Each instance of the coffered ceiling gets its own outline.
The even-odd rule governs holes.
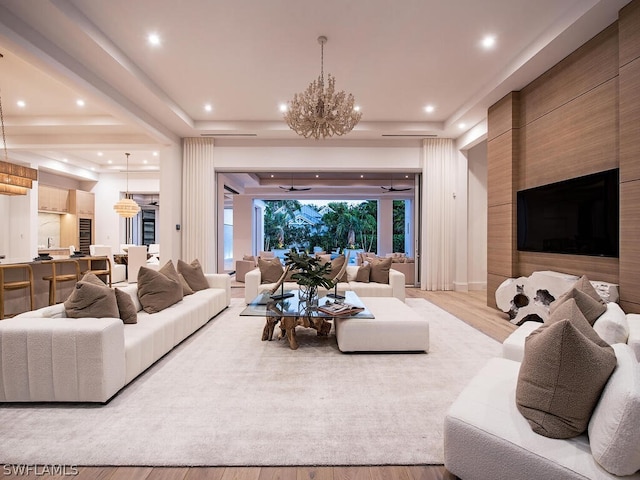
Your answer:
[[[324,52],[324,72],[335,75],[338,88],[353,93],[363,113],[361,124],[339,142],[419,139],[431,136],[456,138],[485,120],[487,107],[510,91],[521,88],[615,20],[619,9],[629,0],[326,0],[313,2],[296,0],[257,1],[251,0],[0,0],[0,84],[8,144],[12,160],[35,162],[43,168],[89,178],[105,171],[124,169],[124,152],[131,152],[130,169],[142,171],[158,169],[157,150],[183,137],[206,136],[250,142],[299,141],[284,123],[279,108],[320,74],[319,34],[329,37]],[[496,43],[488,49],[480,44],[487,37],[493,37]],[[150,45],[148,35],[157,34],[159,45]]]

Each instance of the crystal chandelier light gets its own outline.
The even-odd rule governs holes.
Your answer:
[[[1,95],[0,96],[0,121],[2,137],[4,157],[4,161],[0,161],[0,194],[7,195],[26,195],[28,190],[32,188],[32,182],[38,178],[37,174],[37,170],[31,168],[13,164],[9,162],[7,146],[6,142],[5,129]],[[4,58],[1,53],[0,58]]]
[[[328,73],[326,86],[324,80],[323,59],[324,45],[327,41],[327,37],[321,36],[317,38],[321,46],[321,73],[317,80],[313,81],[304,92],[295,94],[293,99],[288,103],[284,118],[290,128],[300,135],[306,138],[312,137],[316,139],[330,137],[334,135],[340,136],[350,132],[361,119],[362,114],[356,106],[354,96],[343,91],[335,92],[335,78]]]
[[[132,199],[127,197],[129,196],[128,187],[128,169],[129,153],[125,153],[127,159],[126,164],[126,188],[125,197],[123,198],[114,205],[114,209],[118,215],[124,218],[131,218],[135,216],[140,210],[139,205]]]

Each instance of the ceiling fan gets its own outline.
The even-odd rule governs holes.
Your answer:
[[[385,193],[390,192],[399,192],[408,191],[412,189],[412,187],[394,187],[393,184],[393,180],[391,180],[391,183],[389,187],[383,186],[380,187],[384,190],[385,190]]]
[[[311,187],[295,187],[293,183],[293,177],[292,175],[291,182],[291,186],[289,187],[280,186],[279,188],[280,188],[289,192],[306,191],[311,190]]]

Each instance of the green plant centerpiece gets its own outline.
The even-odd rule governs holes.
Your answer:
[[[331,267],[331,262],[324,263],[318,258],[305,252],[299,252],[293,247],[289,252],[284,255],[285,259],[285,265],[290,267],[294,272],[291,277],[299,286],[301,300],[306,302],[307,307],[313,306],[317,306],[318,296],[318,287],[323,287],[329,290],[335,285],[330,277]]]

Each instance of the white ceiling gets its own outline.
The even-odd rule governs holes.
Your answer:
[[[278,107],[304,88],[321,73],[318,35],[327,35],[324,68],[335,76],[338,88],[353,93],[364,114],[358,127],[339,141],[379,141],[390,138],[418,138],[430,135],[455,138],[486,119],[487,108],[510,91],[520,89],[618,18],[617,13],[629,0],[325,0],[321,1],[285,0],[0,0],[0,84],[8,144],[13,160],[36,162],[44,169],[65,170],[67,175],[90,178],[98,172],[124,169],[124,152],[131,152],[130,168],[139,171],[158,169],[157,149],[182,137],[206,135],[246,137],[246,142],[298,139],[285,125]],[[496,46],[486,51],[479,45],[484,35],[495,35]],[[146,36],[155,31],[161,38],[161,46],[149,46]],[[423,109],[428,103],[436,108],[432,114]],[[87,103],[82,108],[74,103],[81,97]],[[203,110],[205,102],[213,106],[211,113]],[[25,100],[26,108],[17,107],[17,100]]]

